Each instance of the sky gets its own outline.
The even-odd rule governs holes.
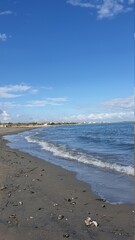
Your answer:
[[[134,120],[134,25],[133,0],[31,0],[1,0],[0,3],[0,122],[34,122],[57,121],[98,122],[105,122],[130,121]]]

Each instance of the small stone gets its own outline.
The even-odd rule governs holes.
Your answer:
[[[23,205],[23,202],[21,201],[18,202],[20,203],[18,204]]]
[[[9,218],[16,218],[16,214],[11,214]]]
[[[56,203],[53,204],[54,207],[59,205]]]
[[[41,208],[38,208],[39,211],[43,209],[44,208],[39,207]]]
[[[58,217],[58,220],[62,220],[64,217],[64,216],[60,214]]]
[[[32,194],[36,193],[34,191],[30,191],[31,195]]]
[[[71,202],[72,205],[76,205],[76,202],[72,201],[74,202]]]
[[[66,234],[63,234],[64,239],[65,238],[69,238],[70,235],[68,233],[64,233]]]
[[[105,208],[105,205],[103,203],[102,208]]]
[[[8,187],[4,186],[0,188],[1,191],[7,189],[7,188]]]
[[[37,181],[41,181],[38,177]]]

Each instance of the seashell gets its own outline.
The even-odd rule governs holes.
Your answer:
[[[95,221],[94,221],[89,217],[88,216],[85,220],[85,225],[88,226],[93,226],[97,227],[98,225],[99,224]]]
[[[92,221],[92,226],[93,224],[96,228],[98,225],[98,223],[96,221]]]
[[[90,217],[87,217],[85,220],[85,224],[86,226],[90,226],[92,221]]]

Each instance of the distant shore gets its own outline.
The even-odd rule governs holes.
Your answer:
[[[59,167],[25,153],[20,152],[10,148],[6,145],[7,141],[2,138],[3,135],[8,134],[12,134],[27,130],[28,130],[28,127],[4,127],[0,129],[0,212],[0,239],[3,240],[61,240],[67,238],[73,240],[113,240],[133,240],[134,236],[134,221],[133,221],[135,213],[132,205],[112,205],[101,199],[92,192],[87,184],[77,180],[76,181],[75,174]],[[95,220],[98,226],[85,226],[91,221]],[[33,129],[32,125],[29,129]]]

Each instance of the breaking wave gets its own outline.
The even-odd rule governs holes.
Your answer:
[[[115,171],[121,173],[128,175],[134,176],[134,168],[131,166],[126,166],[115,163],[110,163],[97,158],[92,156],[93,155],[86,155],[85,153],[77,152],[76,150],[70,149],[69,149],[64,145],[63,144],[55,145],[51,143],[43,141],[39,141],[37,138],[36,140],[29,136],[26,136],[25,138],[29,143],[33,143],[37,144],[43,149],[50,152],[55,156],[61,157],[67,159],[77,161],[86,164],[92,165],[97,167]]]

